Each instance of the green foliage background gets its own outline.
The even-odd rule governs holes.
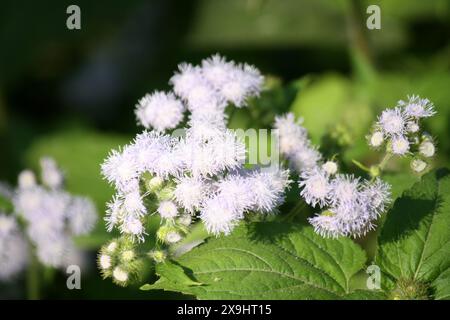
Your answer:
[[[449,2],[445,0],[348,1],[314,0],[225,0],[109,2],[107,6],[100,2],[76,1],[82,11],[82,30],[70,31],[65,28],[65,10],[70,1],[4,2],[0,15],[0,142],[0,180],[14,184],[17,174],[25,167],[36,168],[40,156],[52,155],[66,171],[68,189],[75,193],[90,196],[95,202],[101,215],[113,191],[100,177],[99,166],[111,148],[124,144],[140,130],[135,124],[133,109],[138,98],[148,91],[168,88],[167,82],[180,61],[196,62],[217,51],[232,59],[255,64],[268,78],[266,91],[246,109],[237,110],[230,115],[230,126],[234,128],[269,128],[275,115],[289,110],[304,118],[312,139],[329,156],[340,152],[343,169],[363,175],[350,161],[355,158],[367,164],[376,163],[378,155],[368,150],[364,137],[378,112],[410,94],[425,96],[435,103],[438,115],[424,124],[438,142],[438,156],[434,167],[448,167],[450,152],[450,88]],[[242,227],[230,237],[212,241],[181,258],[178,263],[187,265],[194,271],[186,280],[176,264],[167,266],[180,280],[169,281],[162,266],[155,271],[163,277],[152,288],[168,288],[205,298],[224,298],[230,283],[213,280],[226,277],[221,273],[197,275],[200,267],[210,266],[209,250],[228,244],[248,233],[255,237],[266,232],[276,238],[269,246],[275,251],[283,248],[284,261],[280,262],[271,252],[262,252],[258,258],[243,252],[236,261],[223,261],[223,270],[239,264],[260,268],[244,281],[261,279],[279,287],[279,295],[271,297],[298,297],[307,292],[314,298],[383,298],[363,291],[366,277],[365,266],[374,260],[383,267],[388,281],[382,285],[391,290],[395,289],[395,280],[411,274],[419,280],[432,283],[436,297],[449,298],[448,266],[439,259],[448,254],[448,245],[438,250],[441,240],[435,239],[422,247],[413,247],[414,237],[427,240],[426,235],[440,228],[448,229],[448,179],[432,174],[426,179],[426,191],[416,184],[419,178],[409,173],[407,160],[392,163],[385,177],[393,186],[393,197],[398,198],[379,237],[379,251],[375,252],[379,229],[363,240],[330,242],[317,237],[303,223],[308,211],[304,210],[290,223],[278,222],[277,228],[267,229],[263,223]],[[67,291],[63,272],[43,274],[41,298],[178,298],[187,296],[157,290],[141,291],[137,287],[119,288],[100,278],[95,265],[96,250],[109,236],[100,221],[92,235],[78,239],[77,243],[88,251],[90,268],[83,277],[82,291]],[[26,278],[22,277],[11,283],[0,283],[0,298],[26,298]],[[365,9],[368,4],[379,4],[382,11],[382,30],[368,31],[365,27]],[[267,298],[263,291],[248,286],[230,296],[234,298]],[[392,245],[404,251],[412,261],[406,267],[392,256]],[[294,186],[281,212],[289,212],[298,201],[298,190]],[[397,227],[407,217],[413,222],[404,228],[417,231],[401,239]],[[324,248],[331,256],[308,251],[307,243]],[[281,277],[265,276],[267,266],[260,258],[266,260]],[[206,257],[202,266],[189,260],[194,254]],[[439,212],[440,225],[433,220],[432,204]],[[341,245],[348,258],[334,257]],[[440,261],[441,271],[437,275],[429,270]],[[251,246],[255,238],[244,236],[244,246]],[[193,285],[191,275],[200,283],[213,283],[213,286]],[[342,269],[339,273],[325,268],[335,264]],[[410,203],[423,203],[418,212]],[[232,273],[240,282],[245,273]],[[158,277],[150,274],[147,283],[153,283]],[[429,256],[429,263],[422,263],[421,255]],[[417,250],[417,255],[409,255],[411,249]],[[328,275],[317,277],[317,270]],[[293,273],[285,274],[290,267]]]

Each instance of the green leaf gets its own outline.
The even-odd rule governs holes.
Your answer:
[[[161,278],[153,284],[144,286],[144,289],[161,289],[193,295],[200,299],[375,299],[380,297],[379,293],[365,290],[357,290],[353,283],[354,276],[364,268],[366,260],[365,254],[361,248],[349,239],[345,238],[335,239],[325,239],[315,233],[310,226],[299,226],[295,227],[291,224],[274,222],[260,222],[243,225],[235,229],[231,235],[213,239],[208,239],[206,243],[190,251],[176,260],[189,278],[202,283],[202,286],[187,286],[179,282],[179,269],[174,273],[164,265],[157,265],[156,272]]]
[[[162,277],[170,277],[173,282],[178,285],[185,286],[198,286],[203,284],[193,280],[186,274],[184,269],[179,265],[169,260],[168,260],[158,266],[158,274]],[[141,289],[145,290],[146,286],[145,284]]]
[[[426,288],[426,294],[415,298],[424,298],[432,296],[437,299],[449,298],[450,288],[449,274],[450,262],[450,231],[449,227],[450,221],[450,175],[448,170],[442,169],[430,173],[426,175],[410,189],[404,192],[402,197],[397,199],[392,209],[388,214],[378,240],[379,246],[376,261],[384,273],[383,285],[397,294],[394,298],[415,297],[404,293],[404,283],[409,283],[411,291]]]

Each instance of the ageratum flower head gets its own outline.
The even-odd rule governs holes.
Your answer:
[[[239,64],[215,55],[196,66],[183,62],[169,82],[173,88],[173,92],[157,92],[145,96],[138,103],[136,112],[139,123],[149,130],[137,135],[131,143],[117,150],[112,151],[101,167],[104,178],[116,188],[116,194],[107,206],[106,221],[108,232],[116,228],[122,233],[121,241],[128,241],[136,247],[147,238],[149,216],[157,214],[162,222],[156,232],[157,246],[152,252],[160,252],[165,247],[180,242],[189,231],[191,223],[200,220],[213,235],[228,234],[249,213],[272,213],[284,198],[284,191],[289,183],[288,172],[284,170],[247,169],[243,166],[246,158],[246,146],[236,133],[227,128],[226,108],[230,105],[241,108],[246,106],[250,98],[258,96],[261,90],[263,78],[257,69],[247,64]],[[111,253],[105,252],[99,259],[99,266],[104,274],[121,283],[129,283],[124,274],[130,270],[126,261],[115,266]],[[184,127],[178,127],[184,122]],[[171,130],[170,136],[166,130]],[[155,260],[161,260],[164,255]]]

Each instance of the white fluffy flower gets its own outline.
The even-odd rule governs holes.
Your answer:
[[[428,157],[432,157],[435,153],[435,148],[434,143],[428,140],[426,140],[422,142],[419,147],[419,151],[423,156]]]
[[[391,186],[387,183],[383,181],[379,178],[378,178],[371,182],[365,181],[359,202],[364,206],[368,206],[369,219],[373,220],[379,217],[385,210],[386,206],[390,201],[390,192]]]
[[[71,202],[68,208],[67,213],[68,221],[71,232],[76,235],[86,234],[91,231],[94,227],[97,220],[97,214],[96,209],[94,203],[90,199],[83,197],[73,197]]]
[[[204,81],[202,75],[200,67],[195,67],[190,64],[183,63],[178,66],[179,70],[170,80],[169,82],[173,85],[174,91],[177,95],[187,100],[187,98],[194,87],[198,82]]]
[[[123,217],[125,213],[124,209],[123,208],[123,201],[122,197],[115,195],[111,201],[107,203],[106,215],[104,219],[106,223],[108,233],[109,232],[113,231],[112,230],[119,222]]]
[[[0,280],[7,281],[12,279],[15,275],[24,270],[28,260],[28,246],[23,236],[20,232],[15,218],[4,214],[0,213]]]
[[[408,119],[405,113],[399,108],[389,109],[384,110],[378,120],[378,124],[385,134],[391,136],[399,135],[403,134],[405,130],[405,126]]]
[[[229,71],[227,79],[220,87],[220,93],[224,98],[226,100],[233,103],[237,107],[243,107],[245,104],[248,97],[253,96],[258,96],[263,82],[263,78],[258,70],[252,66],[245,64],[242,66],[238,66]]]
[[[248,183],[248,179],[239,175],[228,175],[227,177],[221,180],[217,184],[217,191],[221,199],[226,202],[233,205],[232,206],[239,215],[240,215],[245,211],[250,208],[253,203],[253,201],[250,188],[250,184]]]
[[[224,58],[217,54],[202,61],[202,68],[201,70],[204,77],[207,81],[211,83],[213,87],[217,89],[219,88],[229,81],[230,74],[236,67],[233,61],[227,62]]]
[[[415,133],[419,131],[420,129],[420,128],[417,122],[415,121],[408,121],[406,125],[406,127],[407,131],[411,133]]]
[[[137,135],[133,143],[125,149],[130,155],[134,164],[136,171],[138,175],[143,173],[149,171],[164,179],[171,175],[176,176],[180,170],[181,161],[174,149],[174,146],[178,140],[167,135],[163,135],[156,132],[148,132],[146,131],[141,134]]]
[[[111,256],[105,254],[101,254],[98,259],[100,267],[104,270],[109,269],[112,265],[111,260]]]
[[[126,190],[130,183],[138,178],[138,171],[135,154],[126,148],[121,152],[115,150],[111,151],[110,155],[108,157],[104,162],[101,167],[102,173],[108,182],[112,183],[120,190]]]
[[[128,214],[132,214],[136,216],[142,216],[146,214],[147,214],[147,210],[143,202],[143,200],[139,190],[138,190],[131,192],[124,195],[123,205],[124,209]]]
[[[217,236],[221,233],[228,235],[232,230],[237,223],[242,217],[242,212],[236,210],[234,204],[230,203],[221,197],[219,196],[208,199],[201,210],[200,217],[204,224],[208,232],[213,234]]]
[[[48,237],[36,243],[37,245],[37,255],[39,259],[43,264],[54,267],[60,267],[62,266],[69,251],[69,249],[72,245],[70,240],[65,234],[61,234],[54,237]]]
[[[252,173],[248,179],[247,177],[248,191],[251,196],[252,203],[251,210],[253,210],[262,213],[266,213],[273,212],[275,208],[283,202],[284,198],[284,193],[290,182],[289,177],[289,171],[285,170],[260,170]]]
[[[376,148],[382,145],[384,141],[384,137],[383,132],[379,131],[375,131],[369,138],[369,145],[375,148]]]
[[[356,178],[352,175],[340,174],[335,177],[331,183],[330,198],[331,204],[334,206],[343,206],[351,208],[356,202],[358,198],[359,192],[359,178]]]
[[[284,114],[286,115],[276,117],[274,128],[278,130],[278,133],[280,152],[289,160],[290,164],[296,171],[301,172],[305,170],[309,170],[316,167],[321,158],[320,152],[312,146],[310,141],[308,138],[306,129],[301,126],[302,119],[295,121],[295,116],[291,113]]]
[[[170,231],[166,236],[165,241],[168,243],[175,243],[179,242],[182,238],[180,234],[179,233],[174,231]]]
[[[24,170],[19,174],[18,181],[19,188],[24,189],[28,189],[36,186],[36,178],[34,173],[30,170]]]
[[[329,175],[333,175],[337,173],[338,167],[337,163],[333,161],[327,161],[322,165],[322,169]]]
[[[341,234],[336,216],[332,215],[320,214],[308,219],[309,223],[313,226],[315,232],[323,237],[328,238],[338,238]]]
[[[178,214],[178,209],[174,202],[170,201],[161,201],[157,210],[161,217],[166,219],[170,219],[175,218]]]
[[[128,281],[129,276],[127,272],[121,268],[119,267],[115,267],[113,271],[113,277],[116,281],[120,282],[124,282]]]
[[[129,215],[124,218],[122,223],[121,226],[121,232],[124,233],[131,235],[140,241],[144,241],[145,229],[140,219],[132,215]]]
[[[209,142],[212,148],[212,154],[209,155],[214,161],[219,170],[231,170],[237,168],[244,163],[246,155],[246,150],[244,142],[239,139],[235,133],[230,130],[225,130],[222,134],[215,137]]]
[[[424,161],[420,159],[413,159],[410,164],[410,165],[412,169],[413,170],[418,173],[422,172],[427,167],[427,163]]]
[[[151,127],[158,131],[163,131],[174,128],[183,120],[184,105],[175,97],[173,93],[155,92],[155,93],[146,95],[141,99],[139,101],[136,107],[136,115],[139,123],[143,126],[148,129]]]
[[[194,177],[185,176],[176,180],[176,186],[174,192],[174,197],[176,202],[185,210],[190,213],[192,213],[200,209],[200,205],[207,195],[208,191],[208,187],[205,183],[203,179]]]
[[[325,206],[328,202],[329,195],[331,190],[331,186],[328,175],[325,171],[318,168],[312,169],[314,170],[305,171],[301,174],[301,178],[299,184],[302,189],[300,194],[305,200],[305,202],[313,206],[319,205],[320,207]]]
[[[49,187],[54,189],[59,188],[61,187],[64,181],[64,177],[62,172],[58,167],[54,159],[47,157],[45,157],[40,160],[40,164],[42,169],[42,173],[41,175],[43,184]]]
[[[276,116],[275,121],[274,128],[278,130],[279,138],[279,142],[280,152],[285,155],[291,155],[295,153],[299,145],[304,144],[307,139],[307,134],[305,128],[301,126],[303,119],[301,118],[296,121],[293,113],[288,113],[281,116]]]
[[[399,155],[404,155],[409,152],[410,146],[409,142],[405,137],[401,136],[397,136],[393,138],[391,142],[392,144],[391,148],[393,153]]]
[[[436,112],[433,105],[431,101],[427,99],[423,99],[418,96],[413,95],[409,97],[407,101],[402,101],[404,100],[399,101],[399,105],[404,107],[405,112],[408,116],[413,117],[417,119],[419,118],[430,117],[437,113]]]

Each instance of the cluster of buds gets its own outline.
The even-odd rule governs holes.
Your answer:
[[[430,159],[435,155],[436,149],[434,139],[427,133],[423,131],[420,123],[423,118],[427,118],[436,114],[433,104],[427,99],[423,99],[418,96],[410,96],[406,101],[400,100],[395,108],[384,110],[379,117],[377,122],[372,127],[371,134],[367,137],[369,145],[377,150],[385,148],[387,155],[408,156],[411,160],[410,165],[413,171],[417,173],[422,173],[428,168]],[[376,170],[376,167],[371,170]]]

